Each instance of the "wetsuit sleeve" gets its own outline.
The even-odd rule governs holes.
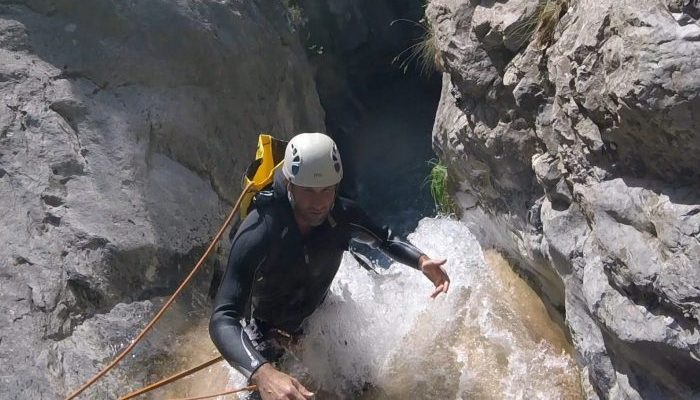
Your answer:
[[[244,221],[233,239],[226,270],[214,301],[213,312],[210,319],[209,330],[212,341],[227,362],[237,369],[248,378],[263,364],[267,361],[254,347],[241,325],[251,293],[254,276],[259,266],[264,262],[266,255],[266,234],[268,230],[264,218],[254,209]]]
[[[345,208],[346,213],[351,230],[351,238],[356,241],[378,248],[394,260],[401,263],[416,269],[420,269],[419,261],[421,256],[426,255],[416,247],[409,243],[400,240],[391,234],[390,230],[385,227],[381,228],[373,222],[365,212],[358,206],[353,203],[347,205]]]

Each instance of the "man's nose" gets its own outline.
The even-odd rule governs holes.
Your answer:
[[[315,209],[321,209],[325,207],[325,202],[322,200],[324,199],[315,199],[312,203],[312,207]]]
[[[325,207],[327,202],[324,195],[322,194],[315,194],[312,199],[312,205],[314,208],[321,209]]]

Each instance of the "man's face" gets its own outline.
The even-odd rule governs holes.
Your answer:
[[[311,226],[318,226],[322,224],[327,217],[334,202],[336,191],[336,185],[321,188],[297,186],[291,183],[288,188],[293,198],[292,205],[296,217]]]

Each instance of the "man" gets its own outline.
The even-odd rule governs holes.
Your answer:
[[[293,137],[287,146],[281,173],[276,174],[272,192],[261,192],[256,198],[256,207],[245,219],[234,237],[226,271],[215,299],[209,327],[211,338],[225,359],[258,386],[259,393],[263,400],[278,399],[307,399],[314,395],[294,378],[276,369],[272,364],[284,353],[284,345],[300,333],[301,324],[323,301],[351,240],[357,240],[379,248],[395,260],[422,271],[436,287],[431,297],[447,292],[450,280],[442,267],[446,260],[432,260],[412,245],[391,238],[388,232],[375,226],[361,209],[349,200],[336,196],[336,191],[343,174],[341,159],[335,144],[330,137],[319,133],[304,133]]]

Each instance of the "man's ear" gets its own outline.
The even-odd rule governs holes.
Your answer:
[[[335,206],[335,204],[337,200],[339,195],[338,192],[339,188],[339,184],[337,184],[335,185],[334,194],[334,198],[330,208],[330,210],[333,210]]]
[[[285,178],[285,185],[287,192],[287,197],[291,205],[292,204],[293,206],[294,202],[294,198],[292,192],[292,188],[293,184],[287,180]]]

